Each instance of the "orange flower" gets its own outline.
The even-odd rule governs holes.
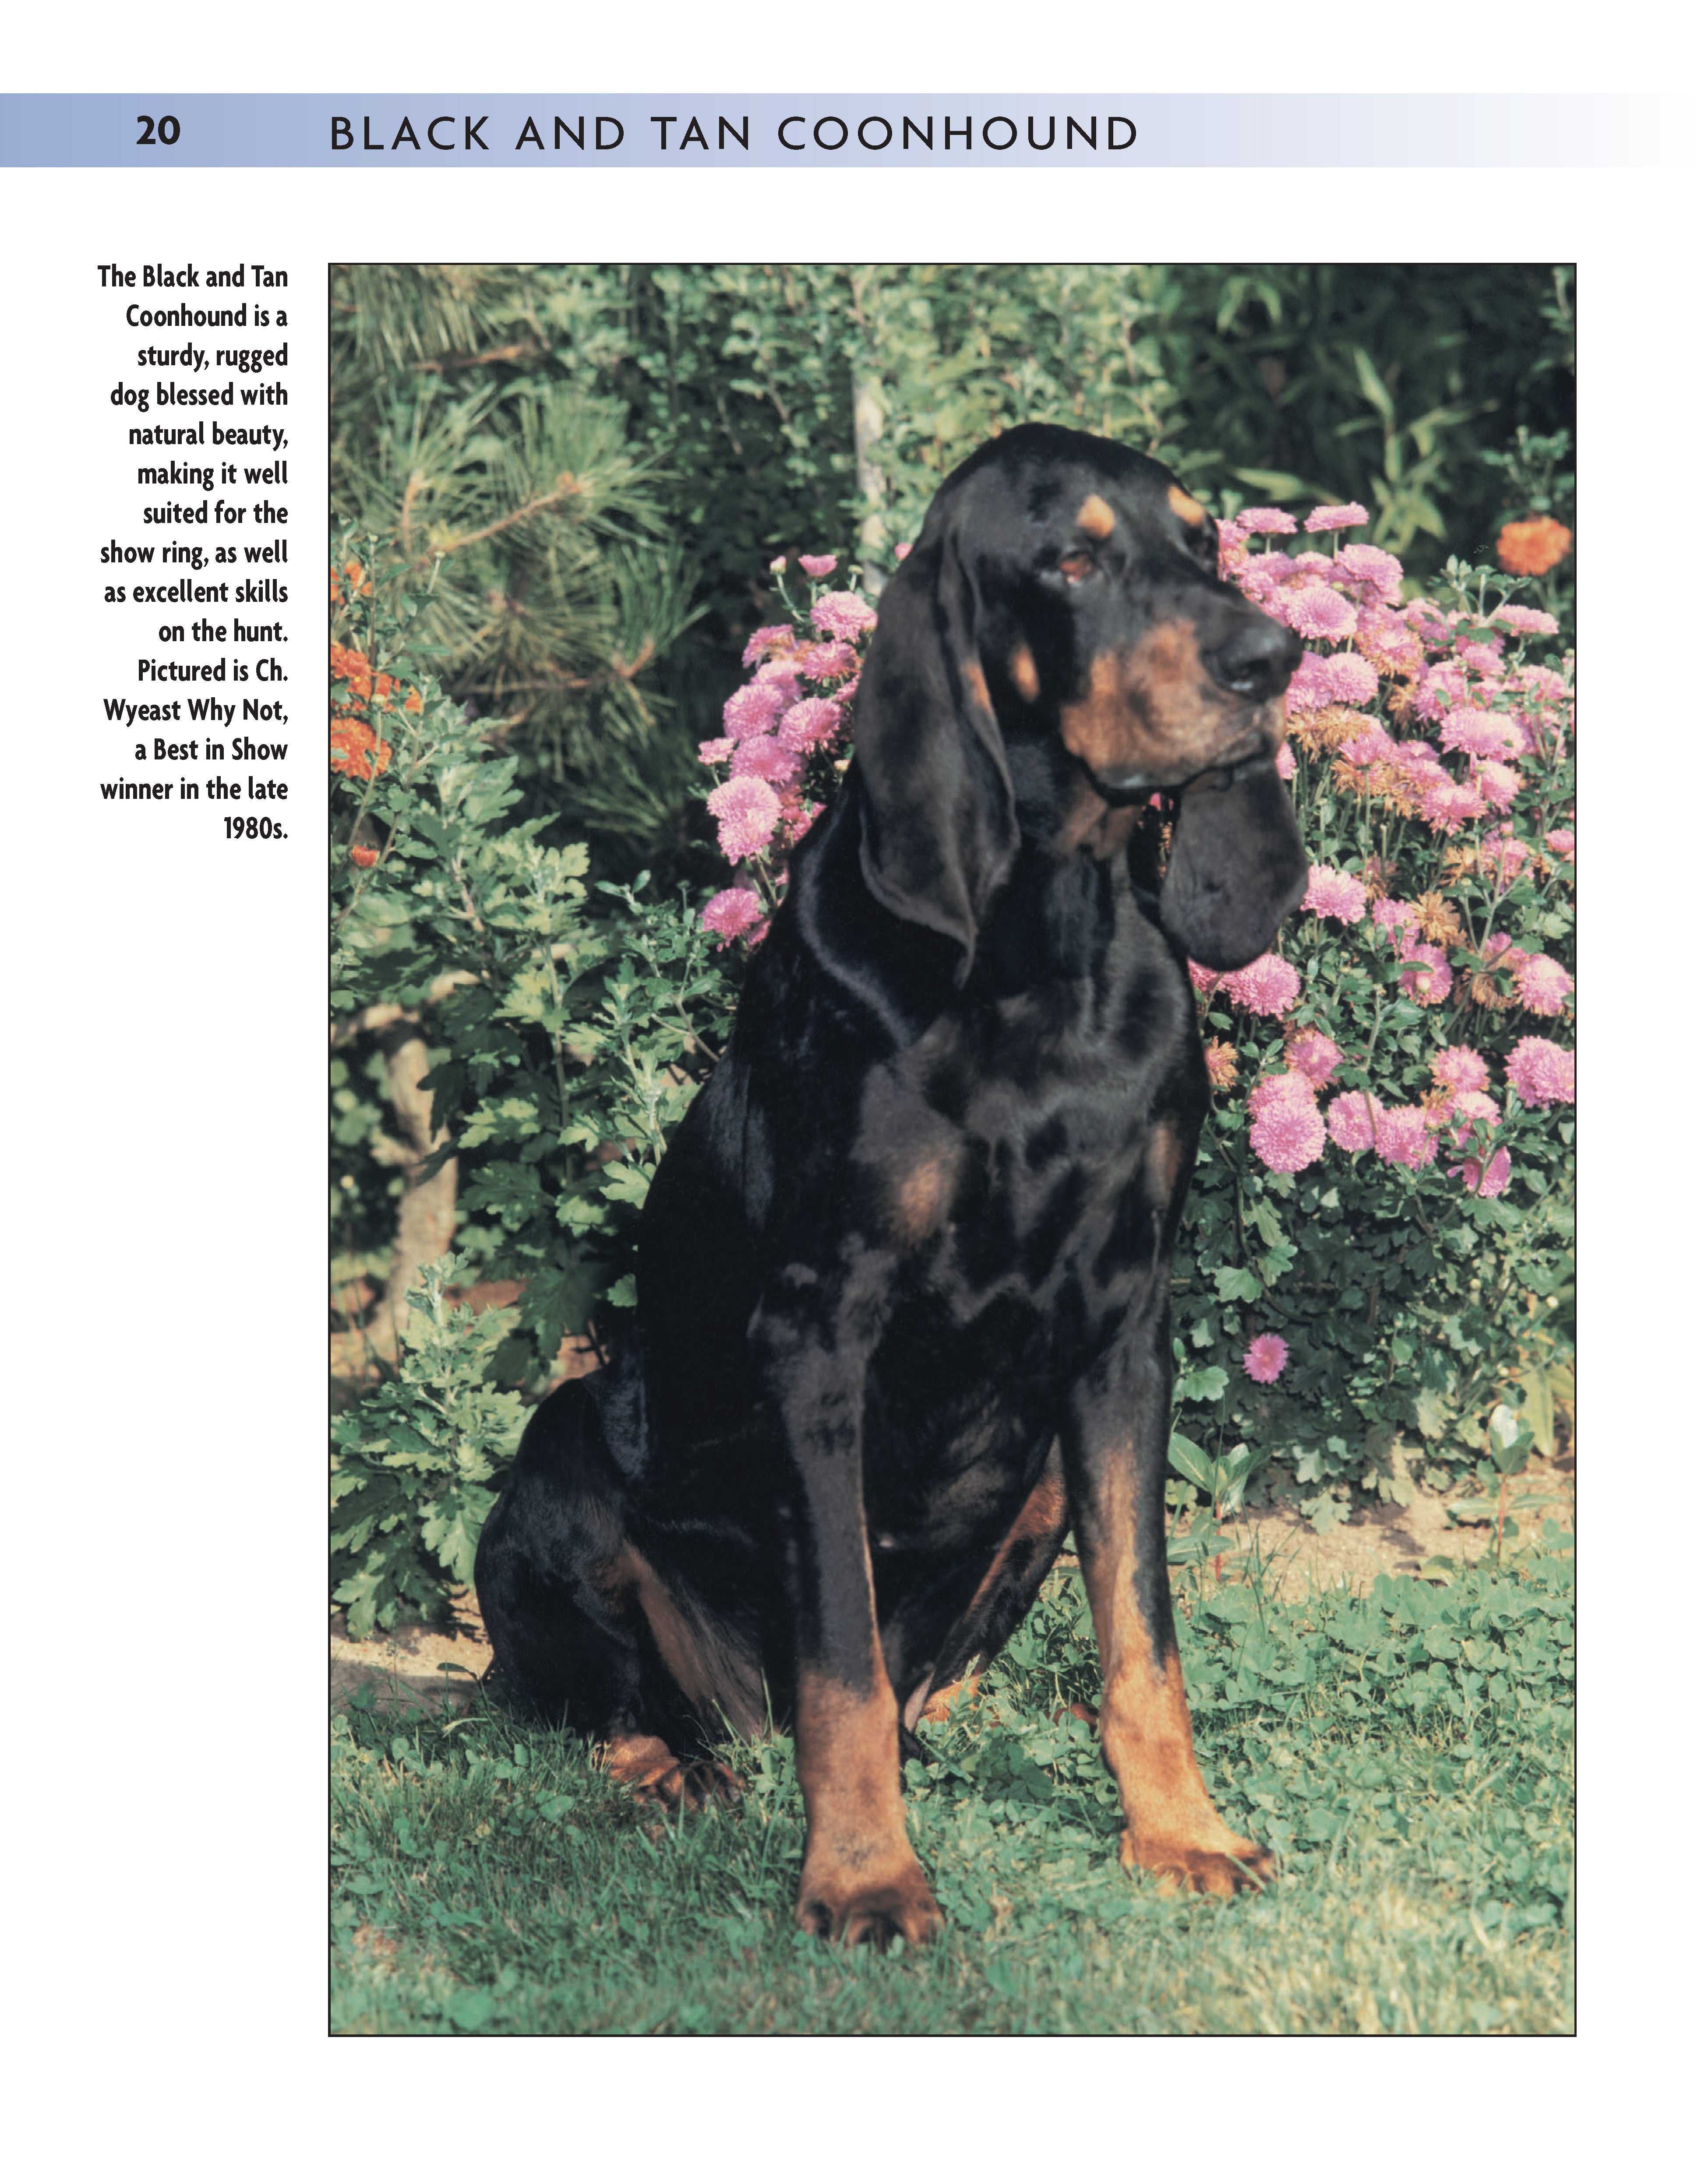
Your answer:
[[[404,709],[408,712],[413,714],[421,714],[423,709],[422,698],[419,691],[412,688],[406,696],[403,703]]]
[[[1497,543],[1497,559],[1502,569],[1510,573],[1539,576],[1546,572],[1566,555],[1572,547],[1572,532],[1551,517],[1530,521],[1509,523],[1502,528]]]
[[[364,869],[370,868],[377,863],[379,854],[376,849],[358,845],[351,848],[350,856],[357,866]]]
[[[379,741],[369,725],[348,713],[339,713],[332,718],[331,738],[331,768],[363,780],[385,771],[391,757],[392,747]]]
[[[1234,1048],[1228,1043],[1213,1037],[1204,1044],[1205,1063],[1212,1088],[1222,1090],[1231,1088],[1235,1080],[1238,1057]]]
[[[373,592],[372,579],[364,579],[363,568],[359,561],[353,558],[345,563],[344,574],[350,585],[353,594],[369,595]]]
[[[335,566],[330,569],[330,603],[335,607],[342,601],[342,594],[338,571]]]

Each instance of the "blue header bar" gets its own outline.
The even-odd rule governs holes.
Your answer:
[[[601,93],[589,91],[406,96],[381,93],[0,93],[0,164],[13,167],[426,168],[680,167],[691,173],[756,167],[1526,167],[1665,166],[1684,160],[1685,101],[1661,95],[1564,93],[1122,93],[1108,90],[1076,94]]]

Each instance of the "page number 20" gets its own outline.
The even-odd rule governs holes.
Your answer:
[[[152,116],[142,115],[135,116],[142,131],[136,140],[138,146],[163,145],[168,146],[175,145],[178,139],[180,130],[178,120],[174,115],[161,115],[157,120]]]

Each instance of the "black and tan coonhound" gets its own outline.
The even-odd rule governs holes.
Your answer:
[[[906,1833],[898,1764],[929,1701],[991,1659],[1032,1600],[1071,1527],[1088,1590],[1105,1679],[1099,1731],[1126,1815],[1122,1860],[1193,1889],[1225,1893],[1273,1873],[1270,1856],[1221,1821],[1197,1769],[1175,1641],[1164,1551],[1170,1252],[1209,1093],[1185,959],[1233,970],[1260,954],[1304,890],[1306,859],[1275,758],[1299,640],[1218,580],[1215,522],[1160,465],[1110,440],[1030,424],[987,443],[947,480],[886,592],[852,715],[855,757],[840,793],[793,854],[786,900],[749,969],[729,1048],[670,1145],[642,1216],[635,1328],[607,1369],[560,1389],[537,1411],[480,1544],[477,1587],[499,1674],[538,1708],[607,1742],[612,1771],[671,1800],[708,1779],[687,1757],[709,1731],[791,1723],[809,1825],[795,1921],[831,1938],[926,1940],[942,1921]],[[1159,869],[1158,792],[1171,820],[1165,875]]]

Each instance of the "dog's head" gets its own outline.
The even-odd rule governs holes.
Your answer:
[[[1261,952],[1304,891],[1306,857],[1273,760],[1284,731],[1283,693],[1303,651],[1297,636],[1218,580],[1215,522],[1159,464],[1108,439],[1031,423],[991,441],[956,470],[933,499],[915,545],[885,590],[855,710],[853,734],[867,812],[862,856],[867,882],[888,908],[960,943],[965,978],[985,906],[1005,877],[1021,842],[1007,750],[1016,740],[1053,734],[1097,795],[1112,805],[1139,803],[1156,791],[1178,794],[1173,843],[1160,904],[1164,926],[1191,955],[1215,969],[1237,969]]]

